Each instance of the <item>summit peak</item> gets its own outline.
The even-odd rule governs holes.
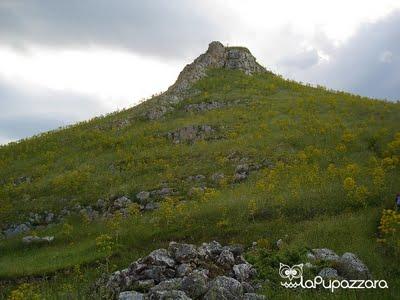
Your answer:
[[[200,79],[206,76],[208,69],[216,68],[234,70],[240,70],[249,75],[256,73],[266,72],[265,68],[258,64],[255,58],[247,48],[243,47],[232,47],[224,46],[220,41],[214,41],[209,44],[207,51],[199,56],[191,63],[185,66],[172,86],[157,99],[158,105],[154,107],[146,114],[148,119],[158,119],[168,111],[175,104],[188,97],[188,93],[193,84]]]
[[[214,68],[237,69],[242,71],[248,75],[261,72],[266,72],[265,68],[258,64],[255,58],[247,48],[243,47],[227,47],[218,41],[214,41],[209,44],[207,51],[199,56],[190,64],[186,65],[179,75],[175,83],[168,89],[167,93],[180,94],[186,90],[195,82],[206,75],[207,69]]]

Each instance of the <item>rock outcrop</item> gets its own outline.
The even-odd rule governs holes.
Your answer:
[[[181,128],[180,128],[172,132],[167,132],[167,137],[173,141],[173,143],[178,144],[183,142],[192,143],[198,140],[206,139],[211,137],[211,136],[216,130],[212,127],[209,125],[191,125]]]
[[[134,262],[126,269],[115,272],[107,278],[100,280],[97,284],[98,288],[112,298],[127,299],[265,299],[264,296],[254,294],[256,270],[242,256],[243,248],[239,245],[221,246],[218,242],[214,241],[210,243],[203,243],[200,247],[190,244],[171,242],[168,249],[159,249],[152,252],[147,256]]]
[[[207,69],[214,68],[236,69],[240,70],[249,75],[259,72],[265,72],[265,68],[258,64],[255,58],[246,47],[225,47],[222,43],[215,41],[210,43],[207,51],[194,60],[194,62],[188,65],[182,70],[175,83],[167,90],[166,94],[173,94],[177,96],[175,99],[179,99],[180,95],[184,94],[187,89],[195,82],[205,76]]]
[[[176,81],[166,92],[159,96],[157,103],[150,109],[145,114],[148,119],[153,120],[158,119],[171,110],[173,105],[179,102],[189,96],[189,91],[194,83],[205,76],[208,69],[217,68],[232,69],[240,70],[249,75],[256,73],[266,72],[265,68],[258,64],[255,58],[247,48],[241,47],[226,47],[218,41],[214,41],[209,44],[208,50],[197,58],[190,64],[186,65],[179,75]],[[218,106],[221,104],[211,104],[204,107],[193,107],[189,109],[207,110]]]

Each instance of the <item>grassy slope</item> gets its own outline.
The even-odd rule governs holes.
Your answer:
[[[165,245],[172,239],[197,243],[214,239],[248,244],[255,240],[264,239],[270,244],[288,234],[284,251],[309,247],[328,247],[340,252],[351,251],[357,253],[370,267],[376,278],[386,278],[392,288],[383,296],[391,297],[399,292],[399,259],[388,256],[376,243],[376,233],[382,207],[391,207],[393,195],[399,184],[399,166],[382,163],[387,147],[398,129],[399,104],[387,103],[305,86],[283,80],[271,74],[248,76],[236,71],[214,70],[195,86],[202,92],[184,101],[179,108],[160,121],[144,121],[139,112],[152,101],[135,108],[15,144],[0,148],[0,176],[3,180],[0,190],[0,225],[20,220],[30,211],[51,210],[56,211],[74,203],[88,204],[109,196],[127,194],[131,196],[142,190],[158,188],[164,180],[180,191],[180,195],[166,202],[158,212],[126,219],[87,224],[77,217],[67,221],[73,228],[71,234],[63,234],[63,225],[57,225],[39,234],[54,234],[57,242],[45,247],[23,247],[18,238],[0,242],[0,278],[4,279],[3,297],[15,284],[15,279],[46,274],[56,275],[35,284],[44,297],[54,298],[64,293],[79,293],[83,298],[91,282],[105,269],[120,268],[152,249]],[[160,134],[191,124],[210,124],[217,128],[223,139],[175,145]],[[252,173],[248,181],[234,185],[230,184],[237,162],[227,159],[234,151],[239,159],[245,157],[256,163],[269,158],[276,166],[273,170],[265,169]],[[186,176],[200,174],[209,176],[219,170],[227,175],[227,181],[217,186],[207,178],[207,186],[214,188],[186,203],[186,191],[195,184],[185,181]],[[233,104],[224,108],[196,114],[184,112],[183,105],[206,101],[225,101]],[[105,234],[112,236],[112,253],[96,246],[96,238]],[[13,187],[12,180],[23,175],[33,176],[33,183]],[[343,182],[348,177],[355,179],[356,186],[350,193],[344,189]],[[286,291],[266,289],[266,293],[282,297],[295,297]],[[383,184],[379,186],[377,174],[384,170]],[[116,125],[129,118],[130,125],[120,128]],[[110,267],[103,263],[105,257],[110,257]],[[347,298],[356,297],[350,293]]]

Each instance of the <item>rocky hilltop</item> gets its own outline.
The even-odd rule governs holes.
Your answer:
[[[171,109],[171,105],[175,104],[188,96],[189,96],[188,91],[193,84],[200,79],[206,76],[206,71],[211,68],[219,68],[240,70],[249,75],[256,73],[266,72],[266,69],[257,63],[256,59],[246,47],[225,47],[220,41],[214,41],[209,44],[207,51],[194,60],[191,64],[186,65],[179,75],[175,83],[169,87],[167,91],[161,95],[157,107],[153,108],[147,112],[147,117],[150,119],[158,119],[168,111]]]
[[[255,58],[247,48],[241,47],[225,47],[222,43],[215,41],[210,43],[207,51],[195,59],[193,63],[189,64],[182,70],[175,83],[167,90],[166,94],[173,94],[178,95],[184,93],[192,84],[206,75],[206,70],[210,68],[214,68],[237,69],[242,71],[249,75],[259,72],[264,72],[266,69],[256,62]]]

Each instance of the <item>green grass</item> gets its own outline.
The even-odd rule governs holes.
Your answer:
[[[197,83],[194,88],[200,92],[181,103],[163,119],[149,122],[142,117],[143,111],[157,102],[152,100],[133,108],[5,146],[0,149],[0,226],[25,219],[28,212],[49,210],[56,211],[75,204],[93,204],[100,198],[126,194],[132,197],[139,191],[159,188],[163,181],[181,193],[163,203],[160,210],[120,220],[86,222],[76,216],[65,221],[74,227],[70,236],[65,235],[61,224],[36,232],[40,235],[55,235],[55,243],[45,246],[23,246],[19,238],[0,241],[0,299],[24,282],[30,282],[42,298],[52,299],[65,297],[80,298],[89,297],[93,283],[101,274],[125,267],[132,261],[154,249],[165,246],[174,239],[198,244],[215,239],[223,243],[238,242],[248,246],[254,241],[265,239],[270,245],[287,235],[285,248],[277,252],[277,256],[311,247],[328,247],[340,253],[353,251],[368,265],[375,277],[388,280],[391,288],[379,298],[394,299],[399,292],[399,260],[376,242],[379,222],[383,208],[392,208],[394,195],[400,184],[398,156],[400,152],[395,143],[400,105],[307,86],[285,80],[270,73],[248,76],[238,71],[211,70],[208,76]],[[218,129],[219,139],[188,144],[174,144],[163,136],[166,132],[191,124],[208,124]],[[239,184],[232,183],[235,168],[242,158],[258,163],[267,158],[276,166],[272,169],[266,168],[252,172],[248,180]],[[266,283],[264,290],[270,297],[284,299],[307,298],[333,298],[330,294],[315,292],[297,294],[277,288],[270,288]],[[184,105],[205,101],[220,101],[231,104],[222,108],[200,113],[184,112]],[[210,188],[205,195],[190,197],[186,193],[195,183],[185,180],[189,175],[206,174],[205,184]],[[112,251],[107,251],[96,245],[96,238],[105,235],[112,237]],[[376,294],[338,293],[336,299],[376,298]],[[227,182],[214,184],[209,177],[215,172],[225,172]],[[32,183],[14,186],[13,180],[21,176],[32,176]],[[356,185],[346,190],[344,183],[346,178],[352,178]],[[116,124],[129,119],[129,125],[119,128]],[[233,152],[236,159],[229,159]]]

